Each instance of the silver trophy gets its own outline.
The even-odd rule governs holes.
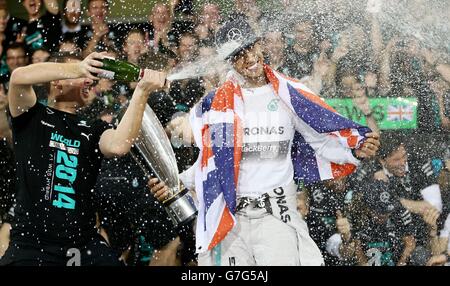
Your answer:
[[[169,189],[169,195],[166,200],[162,202],[165,209],[175,226],[188,223],[196,217],[197,209],[193,199],[189,191],[181,188],[176,158],[170,142],[162,126],[153,110],[147,105],[146,105],[139,137],[135,143],[135,150],[138,151],[146,166],[152,169],[160,181],[163,181]],[[132,150],[132,155],[141,167],[144,168],[137,157]],[[148,173],[146,170],[143,171]]]

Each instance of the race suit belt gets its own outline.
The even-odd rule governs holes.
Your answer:
[[[250,205],[254,208],[258,208],[262,209],[262,208],[266,209],[267,213],[272,214],[272,210],[271,205],[269,198],[270,198],[269,194],[265,193],[260,196],[255,198],[253,197],[242,197],[238,199],[238,204],[236,209],[236,213],[237,212],[245,208]]]

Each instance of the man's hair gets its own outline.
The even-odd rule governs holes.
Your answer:
[[[170,8],[168,4],[169,3],[163,2],[159,2],[155,3],[150,12],[150,13],[154,13],[154,11],[155,11],[157,7],[165,7],[170,13]]]
[[[134,28],[130,30],[126,33],[125,40],[129,38],[128,37],[132,34],[139,34],[144,37],[145,37],[145,33],[143,31],[136,28]]]
[[[21,49],[24,51],[25,56],[29,56],[29,52],[25,45],[22,43],[18,43],[16,42],[10,45],[5,49],[5,53],[10,50],[14,50]]]
[[[32,54],[36,53],[37,51],[41,51],[45,52],[50,53],[49,50],[44,47],[41,47],[37,49],[32,52]]]
[[[22,50],[26,51],[26,46],[22,43],[14,42],[16,43],[14,43],[10,45],[6,48],[6,51],[12,49],[24,49]]]
[[[62,5],[63,9],[63,11],[64,13],[67,5],[67,2],[71,0],[64,0],[63,3],[63,7]],[[80,3],[81,10],[82,10],[83,2],[82,0],[78,0]],[[89,2],[91,2],[90,0]]]
[[[106,2],[105,3],[107,8],[109,8],[109,0],[88,0],[87,2],[87,6],[89,9],[91,2],[100,1]]]
[[[199,43],[199,39],[197,35],[194,33],[190,31],[185,31],[187,32],[184,32],[179,35],[178,46],[181,44],[181,39],[185,37],[190,37],[194,39],[197,43],[197,44]]]
[[[42,48],[39,48],[31,52],[30,59],[30,63],[32,62],[32,58],[35,53],[39,51],[45,52],[49,54],[51,56],[51,54],[49,50],[44,47],[40,47]],[[48,57],[47,62],[48,60],[50,57]]]
[[[59,43],[58,48],[59,50],[63,44],[73,44],[75,47],[75,51],[78,53],[82,52],[81,51],[81,49],[77,43],[72,39],[68,37],[62,37],[62,39]]]
[[[49,60],[49,62],[60,63],[65,63],[69,60],[77,60],[82,61],[83,59],[80,53],[78,52],[57,52],[53,54],[52,54]]]
[[[384,131],[381,136],[380,138],[380,142],[381,144],[378,152],[378,156],[380,159],[384,159],[389,156],[395,151],[402,145],[406,146],[407,139],[406,134],[403,133],[398,131]]]
[[[6,10],[8,13],[8,10],[6,2],[4,0],[0,0],[0,10]]]

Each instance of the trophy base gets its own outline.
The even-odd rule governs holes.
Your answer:
[[[171,197],[167,200],[163,202],[163,205],[170,218],[176,227],[184,225],[189,223],[196,218],[198,211],[196,207],[193,199],[186,188]]]

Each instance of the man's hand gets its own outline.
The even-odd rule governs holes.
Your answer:
[[[385,173],[384,170],[380,170],[374,173],[374,179],[377,180],[382,181],[387,183],[389,182],[389,178],[388,177]]]
[[[8,105],[8,98],[3,89],[0,89],[0,111],[2,111],[6,110],[6,109]]]
[[[361,159],[367,158],[374,157],[379,148],[380,144],[379,138],[379,134],[374,132],[370,132],[365,135],[367,138],[365,142],[363,143],[361,147],[355,150],[356,156]]]
[[[369,100],[365,93],[362,93],[358,94],[352,94],[352,101],[355,106],[360,110],[362,111],[365,116],[366,116],[372,112],[369,102]]]
[[[426,266],[444,266],[448,259],[448,256],[444,254],[439,254],[441,255],[436,255],[431,257],[426,264]]]
[[[100,68],[104,65],[103,64],[100,60],[102,60],[106,54],[106,52],[103,52],[99,53],[96,52],[89,54],[84,60],[79,63],[78,62],[79,70],[79,77],[86,77],[93,80],[99,80],[99,78],[95,76],[94,75],[94,74],[98,74],[102,72]]]
[[[145,69],[143,78],[139,81],[137,85],[137,89],[141,89],[146,92],[149,93],[159,89],[165,88],[164,87],[166,80],[167,74],[163,72],[160,72],[149,69]]]
[[[174,140],[181,139],[185,145],[189,145],[193,143],[194,143],[194,139],[192,129],[189,121],[188,114],[185,115],[187,116],[180,116],[173,119],[168,123],[165,129],[169,137],[174,144]]]
[[[349,53],[350,49],[349,48],[349,37],[347,34],[343,34],[340,39],[338,43],[338,46],[335,48],[331,57],[331,61],[335,63],[338,63],[341,58],[342,58]]]
[[[148,182],[148,188],[149,186],[151,192],[154,196],[155,198],[161,202],[162,202],[168,198],[169,196],[169,190],[165,183],[164,182],[160,182],[158,178],[151,178]]]
[[[11,225],[8,223],[4,223],[0,228],[0,258],[3,256],[8,248],[10,240],[10,233]]]
[[[25,41],[26,34],[27,28],[28,27],[23,27],[20,33],[17,34],[16,41],[18,43],[24,43]]]
[[[350,224],[347,218],[343,217],[343,216],[340,210],[337,210],[336,215],[336,225],[338,233],[340,234],[344,242],[349,242],[351,238],[351,229]]]
[[[324,52],[321,52],[318,59],[317,60],[313,65],[313,67],[314,71],[320,75],[322,77],[326,75],[329,71],[332,66],[332,64],[331,60],[329,60]]]
[[[426,209],[423,214],[423,219],[431,228],[431,230],[436,231],[437,231],[437,219],[439,218],[440,214],[440,212],[436,209],[432,207]]]
[[[107,24],[103,23],[98,23],[94,25],[92,25],[93,34],[94,38],[98,40],[100,39],[107,34],[108,34],[109,30]]]
[[[372,72],[368,72],[365,77],[364,80],[365,86],[369,88],[376,88],[378,85],[378,77],[376,73]]]

